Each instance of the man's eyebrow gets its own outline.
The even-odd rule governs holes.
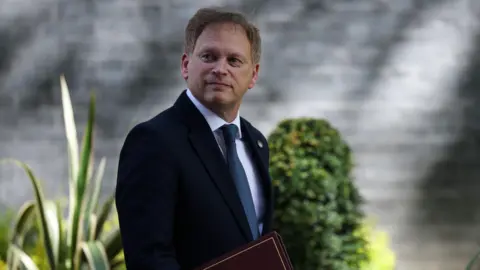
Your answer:
[[[236,53],[234,52],[230,54],[230,56],[238,58],[243,61],[249,61],[248,57],[240,53]]]
[[[199,52],[215,52],[219,50],[213,47],[207,46],[203,46],[205,47],[201,47],[199,50]]]
[[[245,58],[245,56],[244,55],[240,53],[233,52],[229,54],[232,56],[241,58]]]

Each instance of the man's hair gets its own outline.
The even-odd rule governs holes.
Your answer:
[[[245,31],[251,46],[251,56],[254,63],[259,63],[261,55],[261,39],[259,30],[253,23],[249,22],[245,16],[238,12],[231,11],[221,8],[202,8],[195,13],[189,21],[185,29],[185,40],[184,49],[186,54],[192,54],[193,52],[198,38],[208,25],[218,23],[232,23],[241,26]]]

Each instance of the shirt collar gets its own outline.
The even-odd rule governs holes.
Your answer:
[[[233,124],[237,126],[239,131],[238,136],[238,138],[242,138],[242,132],[240,122],[240,117],[238,113],[236,117],[231,123],[227,122],[202,104],[191,92],[190,89],[187,89],[187,95],[192,102],[204,117],[213,132],[222,127],[223,125],[228,124]]]

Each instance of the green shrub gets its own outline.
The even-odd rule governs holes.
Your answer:
[[[67,207],[63,207],[59,201],[49,200],[45,197],[38,178],[27,164],[16,160],[4,160],[13,162],[25,171],[32,185],[35,199],[25,203],[18,212],[9,235],[9,245],[7,255],[7,262],[8,269],[15,270],[20,269],[35,270],[39,269],[60,270],[78,270],[87,268],[93,270],[106,270],[115,269],[123,264],[121,239],[118,227],[112,229],[108,231],[104,230],[104,225],[109,219],[114,206],[114,195],[110,196],[103,204],[99,204],[99,200],[105,164],[105,159],[101,160],[97,168],[94,168],[93,137],[94,130],[95,100],[92,94],[89,106],[87,123],[83,136],[81,148],[77,140],[77,134],[73,111],[66,82],[62,75],[61,82],[62,98],[68,155],[69,183],[69,201]],[[67,216],[62,215],[67,211]]]
[[[352,180],[351,173],[353,165],[351,150],[335,128],[326,121],[306,118],[299,119],[289,119],[282,121],[270,135],[268,139],[270,148],[270,171],[276,193],[274,221],[274,227],[282,236],[296,270],[341,270],[360,269],[361,265],[370,258],[365,250],[366,239],[356,231],[361,227],[364,216],[361,210],[362,199]]]

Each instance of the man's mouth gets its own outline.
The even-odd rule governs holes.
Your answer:
[[[226,86],[230,86],[230,85],[225,83],[219,82],[207,82],[207,84],[211,85]]]

